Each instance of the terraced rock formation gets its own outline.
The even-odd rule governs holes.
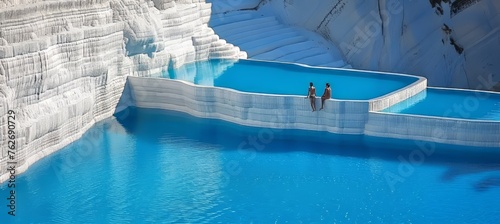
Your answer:
[[[207,24],[211,14],[211,6],[203,1],[191,0],[54,0],[48,1],[37,0],[0,1],[0,147],[2,151],[0,162],[1,174],[6,174],[7,162],[12,160],[7,157],[7,114],[10,109],[15,113],[16,151],[15,159],[20,173],[35,161],[79,138],[92,124],[112,115],[123,90],[127,76],[157,76],[169,67],[178,67],[188,62],[212,58],[232,58],[247,57],[239,49],[219,38]],[[0,181],[6,180],[8,175],[2,175]]]

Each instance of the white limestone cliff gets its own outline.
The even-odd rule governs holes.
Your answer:
[[[0,148],[2,152],[0,162],[1,175],[0,182],[10,178],[6,173],[7,163],[12,160],[7,157],[8,136],[8,110],[15,111],[15,136],[17,172],[22,172],[32,163],[77,139],[96,122],[112,115],[123,90],[126,76],[157,76],[169,67],[178,67],[185,63],[210,58],[232,58],[247,57],[238,48],[219,38],[207,24],[211,13],[211,5],[199,0],[5,0],[0,0]]]
[[[264,16],[275,18],[288,27],[303,28],[319,34],[333,46],[330,51],[333,59],[358,69],[397,72],[425,76],[431,86],[466,88],[488,90],[500,90],[500,67],[496,55],[500,50],[500,15],[500,1],[492,0],[372,0],[306,0],[207,0],[213,3],[215,23],[221,20],[230,23],[235,19],[251,12]],[[220,37],[229,40],[234,36],[220,32]],[[282,61],[301,62],[296,58],[288,58]],[[345,66],[341,63],[331,63],[334,67]],[[272,57],[276,52],[270,52],[264,57]],[[259,58],[260,55],[249,55],[250,58]],[[325,60],[324,56],[313,61]],[[281,48],[293,53],[293,49]],[[307,60],[305,64],[314,64]],[[258,46],[251,46],[251,51]],[[283,55],[287,52],[277,52]]]

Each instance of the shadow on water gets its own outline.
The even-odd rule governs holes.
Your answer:
[[[296,151],[300,151],[330,156],[351,157],[368,159],[372,158],[399,163],[406,161],[418,160],[427,165],[447,167],[446,171],[441,175],[441,182],[452,182],[460,176],[496,171],[500,171],[500,148],[460,147],[434,143],[371,137],[360,135],[341,135],[324,132],[274,129],[242,126],[228,122],[212,119],[202,119],[179,112],[153,109],[143,109],[131,107],[126,110],[127,116],[114,115],[126,131],[152,142],[157,142],[161,139],[180,137],[194,141],[217,145],[219,150],[230,150],[255,151],[261,153],[284,153]],[[473,184],[473,188],[480,193],[495,188],[500,188],[500,176],[490,176],[480,180]]]
[[[474,185],[474,189],[479,192],[482,192],[490,190],[492,188],[500,188],[500,176],[490,176],[486,178],[485,178]]]
[[[449,164],[449,167],[445,173],[441,177],[442,182],[451,182],[455,180],[461,176],[492,172],[496,171],[500,171],[500,163],[457,163],[453,164]],[[497,175],[490,175],[482,178],[475,183],[474,182],[472,188],[478,192],[484,192],[492,189],[493,188],[500,188],[500,177],[497,173]]]

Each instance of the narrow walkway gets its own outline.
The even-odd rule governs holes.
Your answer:
[[[299,28],[282,24],[274,16],[263,16],[256,12],[252,11],[236,11],[223,14],[212,14],[209,24],[221,38],[245,51],[249,58],[263,60],[290,62],[305,64],[314,66],[335,67],[350,67],[343,60],[340,54],[336,55],[325,46],[316,40],[321,36],[316,38],[308,35],[306,31]]]

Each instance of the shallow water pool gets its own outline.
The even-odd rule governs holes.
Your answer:
[[[420,115],[441,117],[467,119],[500,121],[500,94],[496,93],[476,91],[432,88],[427,88],[426,90],[406,100],[384,110],[386,112],[405,114]]]
[[[321,96],[325,88],[325,83],[330,83],[332,90],[332,98],[346,100],[367,100],[376,98],[390,93],[418,81],[418,77],[398,75],[365,71],[360,71],[325,68],[312,68],[291,64],[245,60],[232,61],[224,60],[210,60],[191,63],[176,69],[171,69],[163,75],[165,77],[182,80],[201,85],[223,87],[246,92],[285,95],[301,95],[306,96],[310,82],[313,82],[317,90],[316,95]]]

